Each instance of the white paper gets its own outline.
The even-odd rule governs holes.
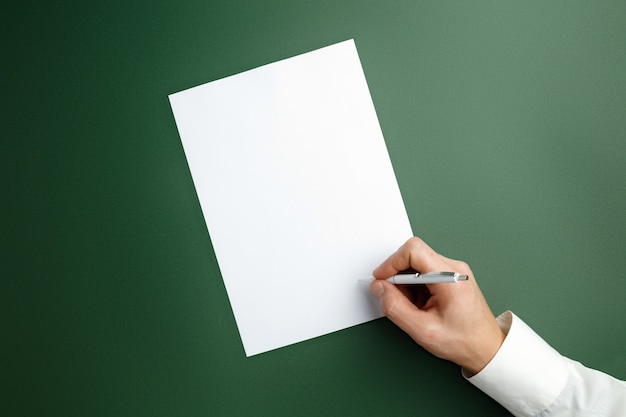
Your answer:
[[[380,317],[382,313],[365,285],[357,283],[413,234],[409,222],[354,43],[350,40],[170,95],[170,101],[201,206],[246,354],[250,356],[346,328]]]

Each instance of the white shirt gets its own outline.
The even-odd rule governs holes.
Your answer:
[[[515,416],[522,417],[594,417],[598,416],[609,417],[626,416],[626,383],[601,372],[586,367],[561,355],[551,347],[520,319],[511,312],[506,312],[497,318],[499,325],[507,335],[506,339],[496,355],[482,371],[467,379],[473,384],[506,408]]]

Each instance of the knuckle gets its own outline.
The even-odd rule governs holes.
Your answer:
[[[440,336],[441,332],[440,332],[439,328],[431,324],[426,324],[420,329],[421,343],[428,346],[436,345],[439,340],[440,340]]]
[[[464,261],[455,261],[455,266],[456,272],[467,274],[471,273],[471,270],[469,265]]]
[[[432,259],[436,254],[434,250],[428,246],[425,241],[418,237],[412,237],[406,242],[405,247],[408,253],[414,256],[418,256],[422,258]]]
[[[413,250],[420,248],[424,245],[424,241],[421,238],[413,236],[404,244],[406,245],[408,249]]]
[[[397,315],[398,307],[398,303],[396,299],[394,298],[390,298],[392,299],[385,299],[381,306],[382,308],[383,314],[387,317],[393,320]]]

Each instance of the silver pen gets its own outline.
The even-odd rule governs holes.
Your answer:
[[[462,275],[455,272],[431,272],[422,274],[417,272],[412,272],[410,273],[400,273],[391,277],[386,279],[386,281],[394,284],[411,285],[426,284],[449,283],[455,283],[461,281],[465,281],[470,278],[466,275]],[[374,276],[363,279],[359,279],[359,281],[365,284],[369,284],[375,280]]]

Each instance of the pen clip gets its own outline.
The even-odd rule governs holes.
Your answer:
[[[458,273],[454,272],[445,271],[441,271],[439,272],[430,272],[423,274],[417,273],[416,276],[417,277],[440,276],[447,276],[454,277],[458,275]]]

